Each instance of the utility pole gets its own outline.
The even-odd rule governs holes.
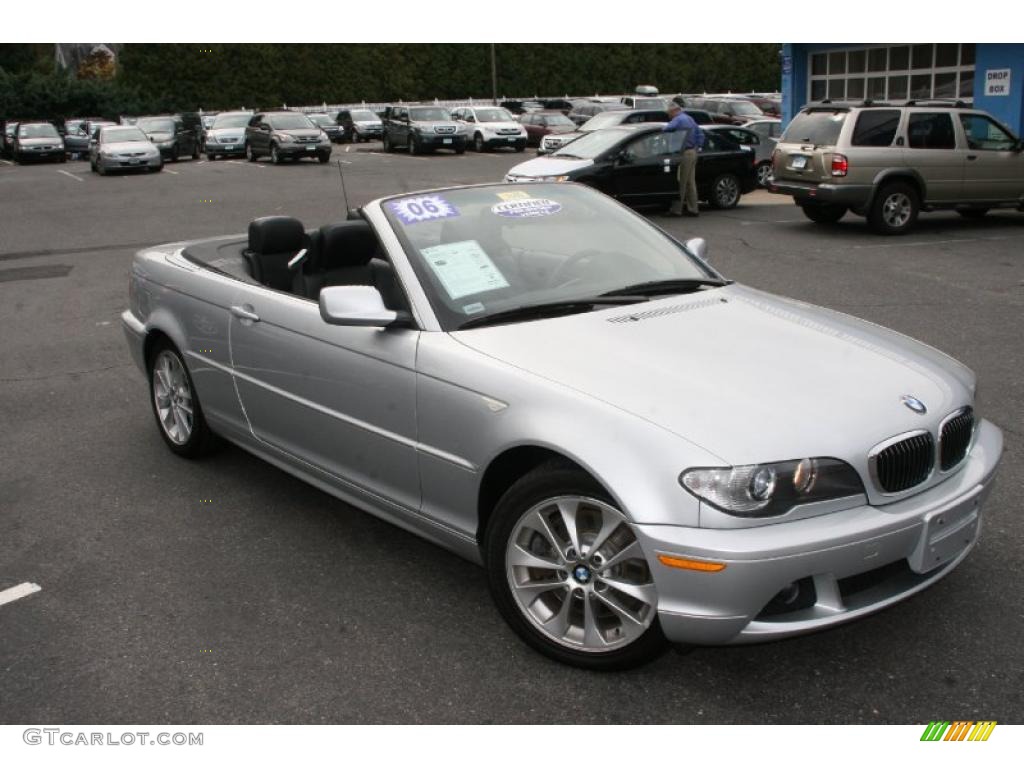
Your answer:
[[[493,103],[496,107],[498,103],[497,94],[497,80],[496,57],[496,47],[494,43],[490,43],[491,73],[492,97]]]

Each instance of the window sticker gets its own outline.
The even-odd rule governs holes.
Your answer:
[[[439,245],[421,249],[421,253],[442,284],[451,299],[456,300],[468,295],[509,287],[509,283],[475,239]]]
[[[522,191],[508,191],[506,192],[497,193],[497,197],[502,200],[507,202],[508,201],[530,199],[529,193]]]
[[[559,212],[562,208],[561,203],[550,199],[542,198],[527,198],[529,199],[507,201],[496,205],[491,208],[491,212],[499,216],[510,218],[528,218],[549,216]]]
[[[428,195],[388,202],[389,206],[402,223],[408,225],[420,222],[441,219],[457,217],[460,215],[456,207],[439,195]]]
[[[469,315],[478,314],[484,311],[485,307],[483,303],[479,302],[477,302],[470,304],[462,306],[463,313]]]

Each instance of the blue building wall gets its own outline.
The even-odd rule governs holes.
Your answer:
[[[1019,135],[1024,134],[1024,44],[977,43],[975,57],[974,106],[988,112],[1007,125]],[[843,43],[787,44],[782,46],[782,117],[784,125],[807,103],[808,69],[810,65],[810,54],[830,49],[869,46],[865,43]],[[988,69],[1011,69],[1011,83],[1009,96],[985,96],[985,74]]]

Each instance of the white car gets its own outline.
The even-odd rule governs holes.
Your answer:
[[[526,130],[506,109],[499,107],[464,107],[452,110],[452,116],[468,135],[475,151],[482,152],[500,147],[512,147],[518,152],[524,151],[528,138]]]

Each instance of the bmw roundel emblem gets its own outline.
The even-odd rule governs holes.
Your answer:
[[[905,406],[916,413],[922,415],[926,413],[927,409],[923,402],[911,395],[903,395],[900,399]]]

